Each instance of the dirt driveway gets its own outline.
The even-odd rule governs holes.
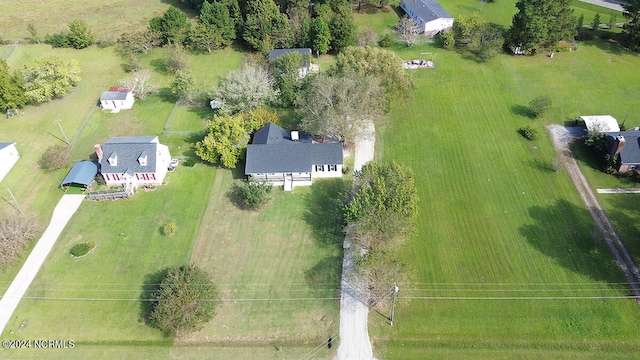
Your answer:
[[[598,201],[593,191],[579,168],[577,163],[571,152],[569,145],[574,140],[583,134],[583,129],[574,127],[566,127],[558,125],[550,125],[548,128],[552,136],[554,146],[558,152],[561,162],[566,169],[574,184],[579,194],[593,218],[599,230],[610,249],[618,265],[625,277],[632,293],[636,297],[636,301],[640,304],[640,272],[622,243],[610,221]]]

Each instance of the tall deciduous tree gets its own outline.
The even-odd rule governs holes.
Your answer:
[[[623,15],[627,21],[623,26],[623,32],[627,38],[627,45],[631,50],[636,51],[640,51],[640,0],[628,0],[622,3],[624,10]]]
[[[161,330],[168,334],[181,334],[187,332],[200,330],[204,324],[212,319],[215,313],[215,309],[219,303],[219,294],[217,288],[212,282],[209,274],[194,265],[186,265],[169,269],[161,282],[155,295],[156,301],[150,316],[151,321]]]
[[[4,270],[15,263],[22,255],[32,239],[36,238],[40,233],[40,228],[36,218],[30,214],[26,215],[5,212],[0,215],[0,269]]]
[[[406,72],[403,67],[403,62],[398,55],[390,51],[374,47],[348,47],[341,52],[337,57],[335,67],[330,71],[331,75],[339,75],[350,73],[354,73],[362,77],[369,76],[373,76],[378,78],[382,87],[387,95],[387,99],[389,103],[397,101],[402,102],[412,99],[415,86],[411,78]]]
[[[133,72],[132,76],[120,81],[121,84],[133,90],[134,96],[141,100],[146,100],[149,94],[153,92],[156,88],[156,85],[152,82],[153,74],[150,70],[146,69],[141,69]]]
[[[445,36],[452,36],[455,47],[466,50],[476,55],[477,60],[484,61],[491,57],[500,51],[504,43],[504,39],[500,31],[492,26],[477,13],[470,16],[461,15],[455,18],[453,27]],[[446,39],[445,43],[449,42]]]
[[[298,112],[302,118],[301,128],[310,133],[350,143],[363,136],[372,136],[368,132],[370,123],[380,118],[384,112],[386,101],[383,89],[379,85],[379,80],[372,76],[362,76],[351,73],[347,73],[337,77],[331,77],[324,75],[317,76],[298,97],[296,101]]]
[[[406,15],[401,18],[401,19],[397,25],[396,24],[396,29],[401,40],[403,42],[409,47],[416,45],[419,43],[420,34],[422,30],[420,26],[415,19],[409,17]]]
[[[202,160],[228,168],[234,168],[239,160],[243,157],[251,134],[268,122],[278,122],[278,117],[277,113],[258,108],[246,113],[242,113],[230,116],[214,116],[213,120],[209,122],[206,131],[206,135],[204,139],[196,143],[195,152]]]
[[[563,39],[573,39],[576,34],[576,20],[571,7],[571,0],[520,0],[515,4],[519,11],[513,16],[512,24],[507,37],[507,45],[511,48],[519,47],[521,51],[527,54],[532,54],[543,47],[554,44]]]
[[[21,74],[17,71],[11,72],[6,61],[0,59],[0,110],[4,112],[9,108],[21,108],[26,104],[27,100],[23,79]]]
[[[212,96],[222,101],[222,110],[229,113],[235,113],[252,109],[275,101],[277,97],[278,93],[274,88],[274,81],[268,71],[260,67],[247,64],[240,69],[227,73],[220,81],[218,85],[214,90]]]
[[[49,101],[56,97],[62,97],[74,86],[82,79],[79,77],[80,69],[77,62],[73,60],[66,62],[56,56],[49,56],[47,57],[35,59],[33,63],[24,67],[23,74],[23,78],[26,91],[26,96],[29,102],[38,103]]]
[[[163,59],[166,70],[173,74],[181,70],[185,70],[188,66],[190,58],[189,55],[181,44],[170,44],[164,48],[164,57]]]
[[[300,75],[300,67],[312,60],[307,55],[306,58],[298,52],[292,52],[277,58],[272,66],[272,73],[276,86],[279,91],[279,99],[281,104],[286,107],[289,107],[293,105],[296,97],[302,86],[302,79]]]

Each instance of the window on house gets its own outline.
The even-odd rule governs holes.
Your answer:
[[[331,165],[329,165],[329,171],[336,171],[337,169],[337,165],[333,164]]]
[[[315,165],[315,171],[317,172],[321,172],[325,171],[324,169],[324,165]]]

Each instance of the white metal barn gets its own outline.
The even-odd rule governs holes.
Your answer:
[[[20,155],[17,150],[15,146],[16,142],[0,142],[0,181],[2,181],[20,157]]]
[[[416,21],[426,34],[434,34],[450,28],[453,26],[454,19],[436,0],[401,0],[400,6],[406,13],[410,17],[416,20]]]

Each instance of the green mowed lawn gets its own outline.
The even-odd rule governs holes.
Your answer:
[[[566,172],[554,170],[556,156],[544,127],[546,123],[563,123],[581,114],[609,113],[620,119],[638,105],[630,100],[639,96],[636,55],[610,48],[606,42],[582,45],[579,52],[559,54],[553,58],[500,56],[483,65],[451,52],[438,51],[436,69],[416,71],[413,75],[418,87],[414,101],[404,108],[393,112],[386,126],[380,128],[378,145],[384,160],[395,160],[409,165],[415,171],[421,200],[417,232],[403,250],[403,259],[415,269],[417,276],[411,284],[402,284],[393,329],[383,317],[372,314],[372,334],[381,358],[425,357],[421,350],[435,349],[434,358],[448,355],[455,358],[503,350],[506,357],[524,351],[522,357],[556,358],[558,351],[577,356],[590,356],[589,351],[622,352],[631,356],[638,346],[640,312],[634,300],[606,299],[583,299],[535,300],[539,297],[580,297],[623,296],[629,294],[606,246],[593,236],[595,227]],[[550,95],[555,103],[552,110],[541,119],[533,120],[523,115],[529,101],[539,95]],[[515,132],[523,125],[531,125],[539,131],[539,140],[527,142]],[[629,214],[636,208],[622,207]],[[624,220],[616,223],[625,228]]]
[[[99,202],[86,201],[81,206],[61,235],[46,261],[4,331],[4,337],[26,339],[49,338],[55,334],[59,339],[74,339],[80,348],[82,344],[166,344],[171,343],[159,331],[145,324],[143,308],[147,303],[139,300],[149,296],[150,285],[158,281],[150,275],[169,267],[188,263],[194,243],[215,175],[208,166],[198,165],[192,168],[183,167],[170,174],[166,180],[167,184],[148,192],[140,190],[131,199]],[[96,249],[83,258],[72,258],[68,252],[75,243],[95,241]],[[162,236],[161,226],[174,220],[179,228],[173,236]]]
[[[301,187],[288,194],[276,187],[271,204],[259,212],[239,210],[227,198],[233,180],[231,171],[218,170],[206,213],[192,255],[193,262],[209,270],[220,286],[224,301],[213,321],[209,322],[203,330],[180,339],[179,345],[204,343],[235,344],[247,346],[263,344],[316,346],[324,344],[330,336],[336,337],[338,329],[340,272],[342,260],[342,237],[333,200],[343,186],[341,180],[318,181],[311,187]]]

